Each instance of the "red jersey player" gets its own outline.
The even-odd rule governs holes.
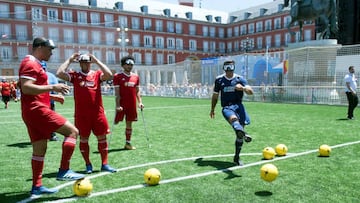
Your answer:
[[[115,87],[116,112],[117,111],[114,122],[116,124],[121,121],[125,118],[126,122],[126,126],[125,133],[126,141],[124,149],[130,150],[137,149],[131,145],[132,127],[132,122],[138,120],[137,115],[137,102],[138,100],[138,105],[141,110],[145,107],[142,102],[141,95],[139,89],[139,76],[131,72],[135,61],[132,56],[126,56],[121,59],[121,64],[123,71],[115,74],[113,80],[113,84]]]
[[[57,71],[57,76],[66,81],[73,83],[74,90],[75,112],[75,126],[79,129],[80,141],[80,150],[86,164],[86,173],[93,173],[93,168],[90,159],[90,149],[88,141],[91,131],[97,137],[98,143],[98,150],[102,159],[101,171],[116,172],[116,169],[112,168],[108,163],[108,144],[106,135],[110,133],[108,122],[105,113],[102,101],[101,88],[101,83],[104,81],[111,80],[113,75],[110,69],[93,55],[92,54],[80,55],[79,53],[75,53],[61,65]],[[82,70],[79,71],[67,70],[72,61],[78,61]],[[91,70],[91,64],[96,64],[101,69],[95,70]]]
[[[69,91],[69,87],[64,84],[48,85],[47,76],[40,63],[41,60],[48,61],[55,46],[52,40],[48,40],[42,37],[34,39],[32,47],[32,55],[27,55],[20,64],[19,73],[21,95],[21,107],[23,120],[27,127],[28,132],[33,149],[32,154],[31,166],[32,170],[32,187],[31,194],[36,195],[54,193],[59,190],[55,188],[49,189],[42,185],[42,175],[44,164],[45,155],[47,148],[47,143],[51,133],[55,131],[65,136],[62,146],[62,153],[60,167],[57,176],[57,180],[76,180],[86,177],[82,174],[76,173],[69,169],[70,161],[76,145],[76,141],[78,134],[78,129],[61,115],[50,109],[50,98],[59,101],[59,97],[48,94],[53,91],[65,94]]]
[[[2,98],[2,102],[3,101],[5,105],[5,109],[9,108],[8,107],[8,102],[10,101],[11,95],[11,91],[12,87],[11,83],[10,83],[4,78],[3,77],[2,82],[0,86],[0,90]]]

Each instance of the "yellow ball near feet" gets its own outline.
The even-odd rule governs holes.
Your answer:
[[[275,165],[271,164],[266,164],[262,166],[260,170],[261,178],[266,181],[269,182],[270,182],[274,181],[277,177],[279,173],[277,167]]]
[[[147,170],[144,174],[144,180],[147,185],[152,186],[159,184],[159,182],[161,178],[161,174],[159,170],[155,168],[151,168]]]

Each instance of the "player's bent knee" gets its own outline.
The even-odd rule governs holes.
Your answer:
[[[229,122],[231,122],[231,123],[239,120],[238,119],[236,116],[232,116],[229,118]]]

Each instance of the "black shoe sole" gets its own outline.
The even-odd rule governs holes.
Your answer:
[[[246,141],[247,143],[252,141],[252,137],[247,134],[246,133],[246,132],[239,130],[237,131],[236,132],[237,138],[240,139],[244,139],[245,143]]]

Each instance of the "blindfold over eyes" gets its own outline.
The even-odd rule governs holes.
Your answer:
[[[233,71],[235,69],[235,65],[231,64],[226,64],[228,65],[224,65],[223,68],[224,71]]]

